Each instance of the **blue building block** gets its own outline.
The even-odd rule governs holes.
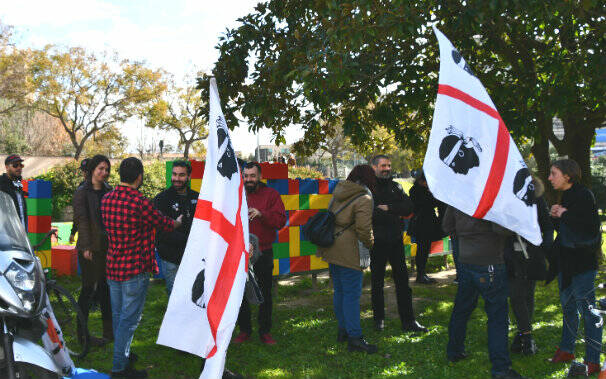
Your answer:
[[[289,190],[288,179],[268,179],[267,182],[267,186],[274,189],[279,192],[280,195],[287,195],[289,194]]]
[[[314,179],[302,179],[300,180],[299,189],[299,193],[302,194],[318,194],[319,191],[319,187],[318,180]]]
[[[335,188],[339,181],[335,179],[331,179],[330,181],[329,179],[329,194],[332,194]]]
[[[290,258],[280,258],[279,261],[279,275],[289,274],[290,272]]]
[[[305,228],[301,227],[299,228],[300,232],[300,241],[307,241],[306,237],[304,236],[303,229]]]
[[[43,180],[35,180],[28,183],[28,192],[29,198],[47,199],[51,198],[51,182]]]

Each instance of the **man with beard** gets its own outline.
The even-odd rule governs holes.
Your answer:
[[[273,257],[272,244],[276,237],[276,232],[286,224],[286,212],[279,193],[261,182],[261,166],[256,162],[248,162],[244,167],[244,185],[246,190],[249,215],[249,231],[258,237],[261,255],[254,265],[254,270],[265,301],[259,305],[259,332],[261,341],[266,344],[271,345],[276,343],[271,334],[272,297],[271,290],[272,285]],[[241,343],[249,339],[252,333],[251,314],[249,302],[244,297],[238,318],[240,334],[234,339],[234,343]]]
[[[376,191],[374,194],[373,229],[375,241],[371,253],[371,296],[375,328],[380,331],[384,329],[384,322],[385,312],[383,288],[386,265],[388,260],[392,269],[392,276],[395,283],[398,310],[404,331],[425,332],[429,331],[415,320],[412,304],[412,292],[409,286],[407,268],[404,256],[402,216],[408,216],[412,213],[413,205],[400,184],[394,181],[391,175],[391,165],[390,158],[385,155],[377,155],[370,161],[377,177]]]
[[[27,208],[21,180],[22,171],[24,167],[22,158],[18,155],[13,154],[8,156],[5,160],[6,173],[0,176],[0,191],[7,193],[12,199],[15,205],[16,210],[23,224],[26,231],[27,231]]]
[[[173,164],[171,180],[172,186],[161,192],[155,197],[154,202],[155,207],[164,215],[170,218],[175,219],[182,215],[183,218],[181,227],[169,232],[159,232],[156,237],[157,247],[158,253],[162,260],[162,269],[165,280],[167,293],[170,296],[178,268],[184,253],[187,241],[193,220],[199,193],[190,189],[187,184],[190,179],[192,167],[185,161],[175,161]]]

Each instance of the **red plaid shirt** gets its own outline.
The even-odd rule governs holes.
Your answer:
[[[151,201],[141,194],[138,190],[123,186],[118,186],[104,196],[101,203],[101,211],[103,223],[108,236],[109,246],[107,257],[106,272],[108,280],[121,281],[126,281],[139,274],[147,272],[158,273],[158,268],[154,256],[154,230],[173,231],[174,223],[172,219],[164,216],[154,208]]]

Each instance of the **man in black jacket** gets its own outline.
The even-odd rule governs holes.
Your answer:
[[[23,224],[26,231],[27,231],[27,207],[25,197],[25,193],[21,184],[23,164],[23,159],[18,155],[13,154],[8,156],[5,160],[6,173],[0,176],[0,191],[7,193],[12,199],[15,205],[16,210]]]
[[[377,178],[377,186],[374,195],[373,228],[375,241],[371,254],[371,297],[376,330],[383,330],[385,313],[383,289],[386,264],[388,260],[392,269],[392,274],[395,284],[398,310],[404,331],[427,332],[427,328],[424,327],[415,320],[412,304],[412,293],[408,281],[408,273],[404,255],[402,222],[400,217],[410,215],[414,206],[400,184],[394,181],[391,175],[391,166],[390,157],[383,155],[376,155],[371,162]]]
[[[178,228],[171,232],[159,232],[157,235],[157,246],[158,252],[162,260],[163,272],[165,278],[167,291],[170,296],[178,268],[184,253],[187,241],[193,220],[199,193],[188,188],[187,184],[190,179],[191,173],[191,166],[185,161],[175,161],[173,164],[171,181],[172,186],[158,194],[154,200],[154,204],[159,211],[166,216],[175,219],[183,214],[182,225]]]

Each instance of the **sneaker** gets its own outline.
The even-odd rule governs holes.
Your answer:
[[[275,341],[270,333],[266,333],[261,335],[260,334],[260,338],[261,342],[267,345],[274,345],[278,342]]]
[[[510,351],[514,353],[521,353],[522,349],[522,335],[523,334],[519,333],[515,335],[513,342],[512,342],[510,347]]]
[[[242,343],[250,339],[250,334],[245,332],[241,332],[234,338],[233,343],[238,344]]]
[[[402,328],[404,332],[416,332],[427,333],[428,329],[416,321],[413,321],[402,325]]]
[[[455,363],[462,360],[466,359],[469,356],[464,352],[460,352],[462,353],[457,353],[451,356],[449,356],[447,357],[448,361]]]
[[[601,373],[601,368],[599,364],[585,361],[584,363],[587,365],[588,369],[588,376],[589,376],[595,373]]]
[[[372,344],[367,343],[362,336],[360,337],[349,337],[348,342],[348,351],[352,352],[355,351],[360,351],[365,352],[368,354],[372,354],[377,352],[378,350],[377,346]]]
[[[379,319],[381,320],[375,320],[375,330],[379,331],[383,331],[385,327],[385,324],[383,319]]]
[[[504,379],[525,379],[525,377],[524,377],[511,368],[509,368],[506,372],[491,376],[493,377],[491,378]]]
[[[222,377],[222,379],[244,379],[244,375],[243,377],[241,374],[231,371],[225,368]]]
[[[555,353],[553,357],[548,360],[552,363],[569,362],[574,360],[575,359],[575,355],[571,353],[563,351],[558,348]]]
[[[521,337],[521,352],[525,355],[533,355],[537,353],[538,352],[538,348],[532,334],[522,334]]]
[[[118,372],[112,372],[111,374],[111,378],[121,378],[138,379],[147,378],[147,372],[144,370],[137,370],[130,366],[129,365],[126,369]]]
[[[346,342],[348,339],[348,335],[346,330],[339,327],[337,337],[337,342]]]

